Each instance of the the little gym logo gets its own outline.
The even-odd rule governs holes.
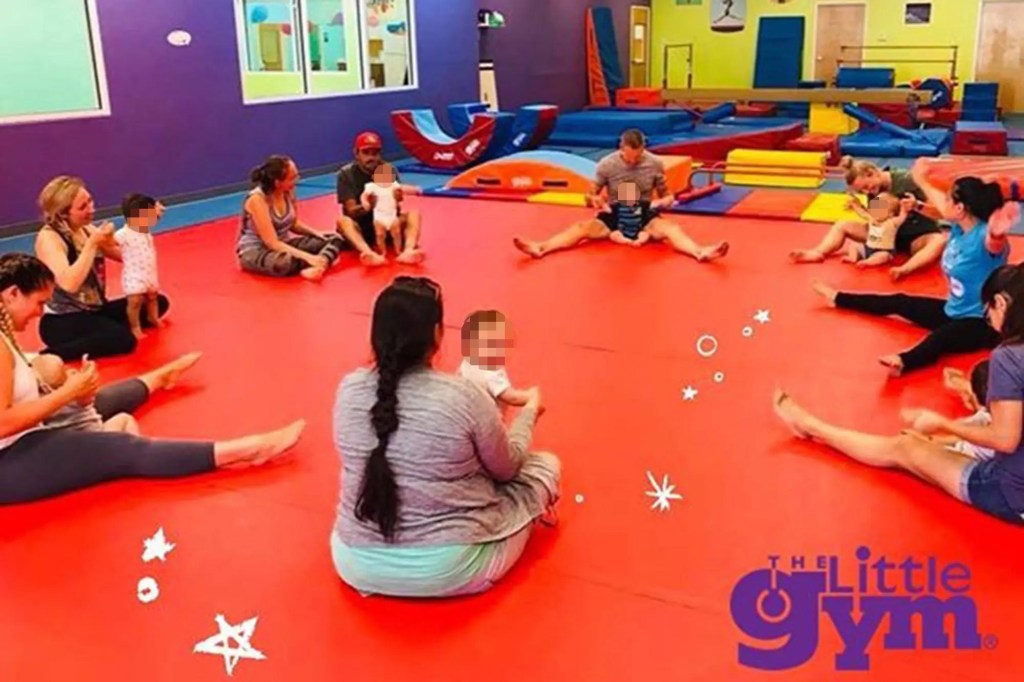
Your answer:
[[[841,567],[839,556],[768,556],[768,567],[744,575],[734,587],[730,601],[731,615],[747,641],[739,643],[739,662],[746,667],[774,671],[796,668],[810,660],[818,651],[820,627],[827,619],[840,637],[842,649],[835,654],[835,669],[843,671],[864,671],[870,669],[869,649],[881,647],[886,650],[929,650],[942,649],[973,650],[996,647],[998,639],[979,634],[977,605],[970,595],[971,577],[969,568],[963,563],[941,563],[934,557],[891,560],[884,555],[874,556],[868,547],[860,547],[855,554],[855,560]],[[884,632],[879,643],[875,637]]]

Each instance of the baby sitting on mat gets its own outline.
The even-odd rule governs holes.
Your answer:
[[[892,193],[882,193],[870,200],[866,211],[855,197],[851,197],[847,207],[868,222],[868,236],[865,244],[850,243],[843,262],[852,263],[861,268],[884,265],[893,260],[895,251],[895,243],[897,232],[909,215],[909,209]]]
[[[69,428],[77,430],[123,432],[139,436],[140,430],[138,424],[132,415],[125,413],[120,413],[105,421],[90,400],[88,404],[73,402],[60,409],[45,421],[46,428]],[[43,390],[60,388],[66,382],[68,375],[65,364],[58,356],[46,354],[36,356],[30,364],[43,385]]]
[[[458,375],[471,381],[498,403],[504,406],[525,406],[536,389],[517,389],[512,386],[505,368],[506,348],[510,346],[507,336],[506,316],[497,310],[480,310],[469,315],[465,321],[462,330],[462,348],[464,359],[459,368]]]

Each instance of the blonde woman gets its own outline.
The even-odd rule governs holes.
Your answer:
[[[144,438],[127,433],[46,427],[48,420],[66,406],[95,399],[96,408],[104,417],[129,410],[132,392],[124,382],[100,390],[98,369],[93,361],[84,362],[80,370],[70,370],[63,385],[48,391],[40,383],[14,335],[25,330],[30,322],[41,315],[54,290],[54,275],[41,261],[31,255],[15,253],[0,255],[0,505],[33,501],[121,478],[174,478],[214,471],[219,468],[237,468],[260,465],[279,457],[296,444],[306,424],[299,420],[277,431],[226,441],[191,441]]]
[[[108,300],[105,291],[105,258],[121,261],[121,250],[113,239],[114,225],[108,221],[97,227],[93,223],[95,206],[91,195],[80,178],[69,176],[57,176],[45,186],[39,197],[44,223],[36,238],[35,254],[55,276],[56,288],[40,323],[40,335],[49,352],[67,360],[77,359],[86,354],[96,358],[132,353],[138,344],[130,326],[127,311],[127,299]],[[161,294],[158,299],[159,316],[165,315],[169,307],[169,300]],[[151,327],[156,323],[142,310],[141,319],[142,327]]]
[[[928,214],[924,193],[915,181],[909,170],[883,169],[867,161],[857,161],[846,155],[839,164],[846,172],[846,183],[851,192],[863,193],[873,198],[883,193],[890,193],[898,196],[909,215],[897,232],[895,245],[896,253],[909,256],[905,263],[890,269],[890,275],[897,281],[940,260],[946,241],[946,237],[933,216]],[[823,239],[814,248],[794,251],[789,255],[794,263],[818,263],[835,254],[841,253],[846,239],[865,244],[868,236],[868,220],[859,221],[841,221],[832,225]],[[852,199],[851,208],[857,209]]]

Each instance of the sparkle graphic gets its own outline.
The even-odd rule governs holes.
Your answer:
[[[653,489],[652,491],[647,491],[645,495],[656,498],[651,508],[666,512],[670,507],[670,499],[682,500],[682,496],[673,492],[675,489],[675,485],[670,485],[669,480],[667,475],[664,476],[660,487],[652,474],[648,470],[647,475]]]
[[[682,391],[683,399],[687,401],[691,401],[695,399],[698,394],[698,390],[691,386],[688,386]]]
[[[713,356],[718,351],[718,341],[713,335],[705,334],[697,339],[696,349],[699,355],[706,358]]]
[[[581,494],[576,494],[575,499],[576,503],[579,504],[584,502],[584,496]]]
[[[713,379],[716,383],[721,383],[725,380],[725,376],[724,372],[719,371],[714,374]]]
[[[144,552],[142,556],[142,560],[147,563],[157,558],[164,562],[166,561],[166,555],[175,548],[175,544],[167,542],[162,526],[152,538],[144,539]]]
[[[226,672],[229,676],[233,676],[233,671],[240,659],[265,660],[266,656],[261,652],[253,648],[250,641],[254,633],[258,617],[254,617],[236,626],[228,623],[223,615],[218,614],[215,618],[219,628],[219,633],[210,637],[194,646],[193,652],[224,656]]]
[[[753,319],[763,325],[771,321],[769,317],[770,311],[767,309],[760,310],[760,308],[757,313]]]
[[[137,587],[137,596],[141,603],[147,604],[156,600],[159,596],[159,588],[157,582],[151,577],[145,577],[139,580]]]
[[[749,326],[745,326],[742,330],[742,334],[743,336],[748,338],[752,336],[754,332],[753,328]]]

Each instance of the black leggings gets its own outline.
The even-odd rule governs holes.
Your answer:
[[[127,298],[122,298],[105,303],[99,311],[56,314],[45,314],[40,321],[40,335],[47,348],[42,352],[56,355],[67,361],[77,360],[87,353],[93,358],[107,357],[132,353],[137,345],[137,340],[131,331],[127,315]],[[162,318],[169,308],[169,301],[165,295],[159,295],[159,313]],[[152,327],[154,322],[150,320],[144,306],[140,313],[140,320],[144,328]]]
[[[935,364],[943,355],[972,352],[995,348],[999,342],[999,334],[982,318],[950,318],[944,311],[946,300],[901,294],[884,295],[839,293],[834,300],[837,307],[879,316],[899,316],[918,326],[928,329],[931,333],[912,349],[900,354],[904,372]]]
[[[28,433],[0,452],[0,504],[22,503],[46,498],[120,478],[174,478],[212,471],[215,467],[213,443],[148,439],[119,432],[83,431],[69,428],[43,430]],[[121,412],[132,412],[148,399],[148,390],[142,381],[133,379],[106,387],[97,394],[95,407],[105,419]]]

